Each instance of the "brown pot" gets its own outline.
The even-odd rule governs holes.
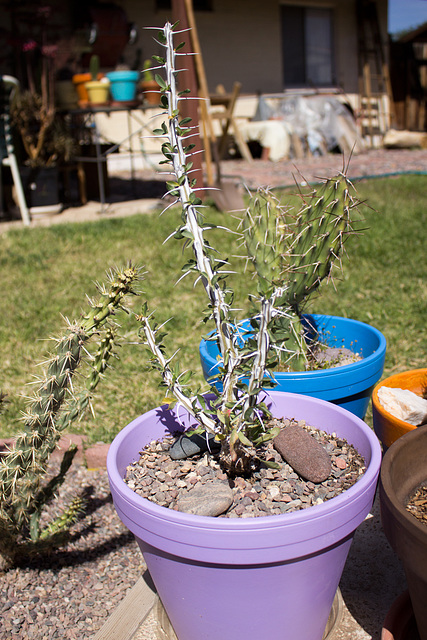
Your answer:
[[[143,94],[143,98],[145,102],[149,104],[158,106],[160,104],[160,100],[159,85],[155,80],[147,81],[141,81],[140,86]]]
[[[375,432],[385,448],[391,447],[393,442],[416,427],[394,416],[384,409],[378,399],[378,390],[382,387],[399,388],[409,390],[421,396],[427,384],[427,368],[421,369],[416,369],[393,375],[380,382],[374,389],[372,396],[373,423]]]
[[[411,600],[408,591],[404,591],[393,603],[386,616],[381,634],[381,640],[420,640],[417,628]]]
[[[422,523],[406,510],[406,504],[409,496],[423,483],[427,481],[427,425],[412,430],[395,441],[384,455],[381,468],[379,492],[382,524],[385,534],[391,546],[400,559],[404,568],[411,600],[421,640],[427,640],[427,524]]]

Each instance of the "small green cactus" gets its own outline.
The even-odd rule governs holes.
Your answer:
[[[82,501],[78,497],[55,519],[41,528],[40,520],[44,508],[54,497],[57,490],[61,485],[76,453],[76,447],[72,446],[64,453],[59,472],[47,482],[46,476],[49,459],[62,433],[67,430],[75,419],[80,418],[91,403],[91,397],[106,369],[113,350],[117,325],[111,323],[112,318],[119,309],[126,311],[124,304],[126,298],[135,293],[134,286],[139,278],[139,269],[129,265],[126,269],[113,271],[109,275],[109,288],[97,284],[100,295],[97,301],[89,300],[89,311],[77,322],[68,322],[63,335],[55,341],[54,351],[47,364],[47,371],[39,381],[24,418],[24,430],[17,438],[13,448],[0,458],[0,553],[8,562],[63,544],[70,526],[76,520],[82,507]],[[71,383],[82,363],[89,359],[91,371],[80,391]],[[97,338],[96,348],[90,353],[89,340]]]
[[[148,59],[144,61],[143,68],[143,80],[146,82],[151,82],[154,80],[154,76],[152,71],[153,63],[150,59]]]
[[[100,67],[100,62],[99,55],[95,54],[93,54],[90,59],[89,64],[89,69],[91,76],[92,81],[94,81],[98,80],[99,71]]]

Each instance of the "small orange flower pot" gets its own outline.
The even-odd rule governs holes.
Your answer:
[[[78,101],[80,106],[86,106],[89,101],[89,98],[86,86],[85,85],[86,83],[91,81],[92,77],[90,73],[81,73],[73,75],[72,80],[78,96]],[[98,75],[98,80],[102,79],[102,75],[100,72]]]
[[[408,432],[416,428],[416,426],[410,424],[394,416],[384,409],[380,403],[378,397],[378,391],[380,387],[399,388],[412,391],[416,394],[421,396],[427,387],[427,367],[420,369],[416,369],[393,375],[383,380],[377,384],[373,391],[372,398],[373,423],[375,432],[385,448],[389,448],[393,442]]]

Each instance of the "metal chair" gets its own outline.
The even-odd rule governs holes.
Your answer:
[[[1,165],[9,166],[11,170],[13,181],[16,189],[17,197],[23,223],[26,225],[30,225],[30,217],[23,189],[18,165],[15,153],[10,118],[10,106],[15,93],[19,88],[19,83],[17,79],[11,76],[5,75],[0,75],[0,155]],[[0,178],[0,198],[2,182]]]

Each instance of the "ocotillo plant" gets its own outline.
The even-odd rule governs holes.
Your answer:
[[[169,393],[195,417],[201,429],[213,433],[221,442],[221,459],[230,473],[242,473],[250,470],[256,462],[258,448],[277,433],[276,429],[267,429],[265,422],[268,410],[263,401],[262,389],[273,383],[266,373],[267,368],[272,365],[269,354],[271,322],[275,316],[286,313],[281,304],[284,287],[271,281],[259,299],[259,326],[256,336],[242,346],[239,342],[240,329],[234,324],[233,293],[227,286],[227,264],[214,250],[205,237],[206,233],[213,226],[204,220],[194,181],[191,176],[192,165],[191,158],[193,132],[188,120],[180,118],[180,102],[188,98],[187,92],[178,92],[176,60],[181,46],[174,46],[174,27],[168,23],[159,33],[159,42],[165,47],[165,57],[155,58],[165,73],[165,79],[157,73],[156,78],[162,91],[161,102],[167,114],[167,121],[157,133],[164,138],[162,149],[168,164],[172,166],[174,178],[169,184],[169,193],[177,198],[182,206],[182,221],[174,235],[178,240],[183,238],[192,245],[193,255],[182,269],[187,273],[193,273],[203,284],[208,297],[207,318],[213,320],[220,347],[222,366],[222,392],[217,392],[217,399],[208,407],[198,392],[192,392],[187,385],[192,375],[188,372],[182,374],[165,354],[163,329],[155,324],[146,303],[140,316],[141,332],[152,353],[152,366],[159,370]]]
[[[76,453],[76,447],[72,446],[65,452],[57,475],[47,479],[47,465],[61,435],[90,405],[93,392],[104,375],[113,352],[117,324],[111,321],[118,310],[126,311],[124,304],[127,297],[135,293],[134,287],[139,278],[139,269],[130,265],[123,270],[112,271],[109,275],[109,287],[98,285],[100,295],[98,300],[89,300],[89,309],[81,319],[74,322],[68,322],[62,336],[54,342],[54,350],[48,362],[44,376],[37,381],[37,388],[29,402],[27,413],[24,417],[25,426],[23,431],[16,439],[14,447],[0,458],[0,554],[9,562],[61,544],[66,540],[69,527],[75,520],[82,506],[80,498],[76,497],[62,513],[51,521],[41,527],[41,515],[61,485]],[[73,381],[82,364],[88,361],[90,365],[90,372],[80,391]],[[91,338],[95,344],[90,347]]]
[[[217,398],[208,406],[198,391],[192,391],[188,385],[191,378],[191,372],[180,373],[174,359],[166,356],[163,327],[156,324],[146,302],[139,317],[143,339],[150,349],[153,368],[159,370],[169,397],[187,409],[199,425],[199,430],[213,433],[221,443],[220,458],[225,469],[231,474],[250,472],[259,461],[264,443],[276,435],[277,429],[267,427],[269,413],[265,401],[265,390],[275,385],[268,370],[277,364],[277,356],[271,345],[288,341],[287,351],[299,351],[290,339],[289,326],[298,310],[301,295],[299,287],[288,281],[289,277],[303,281],[302,291],[316,288],[318,278],[328,274],[333,253],[338,251],[335,240],[329,242],[329,252],[323,239],[329,229],[324,230],[319,208],[312,212],[309,228],[293,235],[280,217],[275,215],[273,199],[265,194],[256,196],[250,203],[254,210],[247,214],[244,230],[244,236],[259,277],[258,295],[253,299],[256,309],[251,319],[254,332],[244,341],[233,308],[233,292],[228,285],[227,263],[214,249],[205,236],[212,227],[202,214],[202,206],[192,174],[191,152],[194,146],[191,142],[194,132],[188,119],[180,117],[180,107],[183,100],[190,99],[187,92],[178,92],[176,59],[180,54],[181,44],[175,45],[176,25],[167,24],[158,34],[158,41],[165,49],[164,57],[154,57],[165,76],[155,75],[162,92],[161,101],[168,119],[157,132],[163,139],[164,163],[171,165],[174,178],[168,184],[170,193],[182,206],[181,223],[173,235],[192,247],[192,255],[183,268],[185,274],[193,274],[204,286],[208,299],[208,308],[204,319],[214,321],[214,329],[220,352],[220,386],[210,388]],[[306,245],[308,233],[312,233],[312,244],[320,243],[314,259],[327,265],[322,269],[307,264],[307,274],[301,269],[311,244]],[[340,198],[340,206],[347,207],[347,201]],[[339,215],[346,221],[347,213]]]

